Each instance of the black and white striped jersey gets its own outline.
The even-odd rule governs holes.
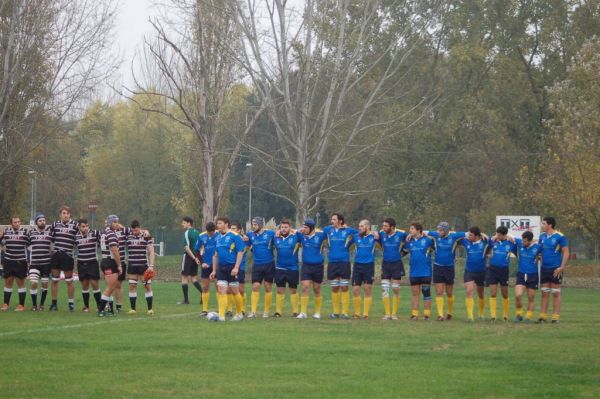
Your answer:
[[[130,233],[131,235],[131,229],[127,227],[125,227],[122,229],[116,230],[115,233],[117,237],[121,261],[125,261],[126,249],[126,238]]]
[[[102,255],[102,259],[114,259],[110,250],[110,247],[117,246],[118,248],[118,241],[117,237],[116,232],[109,228],[111,227],[107,227],[101,231],[100,236],[100,244]]]
[[[86,262],[97,261],[97,252],[98,244],[100,241],[100,233],[96,230],[89,230],[87,234],[83,234],[80,232],[77,233],[75,237],[75,241],[77,249],[77,262]]]
[[[147,250],[148,246],[152,246],[154,242],[153,241],[152,237],[144,237],[143,232],[138,235],[131,233],[126,236],[126,240],[128,256],[128,266],[147,266],[148,264]]]
[[[4,259],[12,261],[27,261],[27,247],[29,243],[28,234],[28,230],[22,227],[18,229],[13,229],[12,227],[8,227],[0,237],[0,241],[5,247],[4,255],[5,255]]]
[[[78,233],[79,223],[71,219],[67,222],[57,221],[51,224],[51,228],[53,236],[54,246],[54,251],[61,251],[66,253],[71,256],[72,256],[75,243],[75,235]]]
[[[51,262],[52,248],[52,232],[50,226],[45,226],[45,228],[41,230],[37,227],[29,231],[28,240],[30,248],[30,262],[31,266],[49,266]]]

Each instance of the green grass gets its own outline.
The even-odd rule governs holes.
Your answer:
[[[195,305],[175,305],[181,294],[177,283],[157,283],[155,287],[156,316],[121,316],[100,320],[92,314],[66,312],[64,299],[59,303],[60,311],[56,313],[0,313],[0,339],[2,343],[0,389],[1,397],[104,397],[182,398],[187,397],[274,398],[299,397],[329,398],[468,397],[557,397],[600,398],[600,334],[597,289],[565,289],[562,322],[558,325],[516,325],[512,323],[464,322],[464,296],[461,289],[456,294],[456,319],[450,322],[408,322],[409,290],[402,287],[401,320],[392,323],[380,320],[382,308],[377,289],[371,319],[367,321],[295,320],[291,318],[246,320],[239,323],[212,323],[198,317],[198,298],[193,294]],[[325,292],[324,313],[329,311],[329,294]],[[146,309],[142,296],[139,310]]]

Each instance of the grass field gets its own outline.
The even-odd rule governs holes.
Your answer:
[[[457,291],[457,318],[450,322],[408,322],[408,289],[402,288],[401,321],[380,321],[382,307],[376,290],[371,320],[295,320],[291,318],[246,320],[239,323],[212,323],[198,317],[199,305],[175,305],[181,296],[179,284],[159,283],[155,285],[156,316],[120,316],[101,320],[92,314],[68,313],[63,299],[58,313],[0,313],[1,370],[0,375],[0,397],[114,398],[217,397],[263,398],[310,397],[318,398],[479,397],[519,397],[600,398],[600,319],[598,291],[590,289],[564,289],[563,319],[559,325],[516,325],[512,323],[464,322],[464,296],[462,290]],[[146,309],[142,296],[139,310]],[[325,300],[324,313],[331,308]]]

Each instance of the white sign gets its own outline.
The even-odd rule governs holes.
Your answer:
[[[538,238],[541,232],[541,216],[496,216],[496,227],[505,226],[508,228],[509,234],[519,239],[524,231],[531,231],[534,235],[534,239]]]

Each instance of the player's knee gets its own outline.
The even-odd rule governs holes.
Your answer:
[[[542,287],[541,289],[542,295],[547,296],[552,292],[552,289],[549,287]]]
[[[239,287],[239,282],[235,281],[229,283],[229,287],[232,287],[230,288],[235,289]]]
[[[400,285],[398,282],[393,282],[391,285],[391,287],[394,293],[399,293]]]
[[[131,288],[136,288],[138,284],[138,281],[133,279],[129,279],[128,282]]]
[[[556,298],[560,296],[561,290],[560,288],[551,288],[552,295]]]
[[[423,285],[421,286],[421,290],[423,297],[423,298],[425,301],[429,301],[432,299],[431,294],[431,287],[428,285]]]
[[[382,297],[384,298],[389,297],[389,292],[391,285],[389,280],[383,280],[381,281],[382,293]]]
[[[223,289],[227,289],[229,285],[228,281],[224,280],[218,280],[217,283],[217,287]]]

